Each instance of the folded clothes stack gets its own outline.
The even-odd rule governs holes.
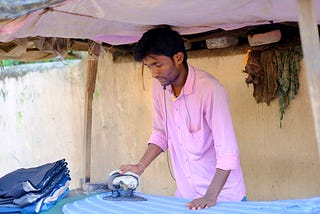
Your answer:
[[[37,213],[49,209],[68,194],[70,178],[69,171],[67,162],[63,159],[52,163],[48,163],[43,165],[31,168],[22,168],[14,171],[0,178],[0,213],[25,213],[23,214]]]

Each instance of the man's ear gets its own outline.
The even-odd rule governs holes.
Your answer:
[[[183,63],[184,56],[183,52],[180,52],[176,53],[173,57],[173,58],[175,65],[179,65]]]

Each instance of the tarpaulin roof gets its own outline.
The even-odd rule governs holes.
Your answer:
[[[22,0],[24,1],[18,0],[1,0],[0,5],[0,12],[1,10],[0,16],[0,20],[11,19],[24,15],[37,10],[42,9],[57,3],[63,2],[65,0],[27,0],[29,1]]]
[[[51,37],[89,39],[98,42],[102,42],[114,45],[127,44],[136,42],[145,31],[153,26],[166,24],[171,26],[182,34],[194,34],[219,29],[230,30],[248,26],[284,22],[298,22],[297,1],[293,0],[182,0],[137,0],[133,1],[123,0],[67,0],[65,1],[45,1],[48,5],[39,9],[27,11],[26,15],[20,16],[14,19],[0,21],[0,41],[4,42],[8,42],[17,38],[36,37],[36,36]],[[320,24],[320,0],[314,0],[314,6],[317,17],[317,23]],[[14,2],[10,0],[5,0],[1,2]],[[22,3],[26,1],[13,1]]]

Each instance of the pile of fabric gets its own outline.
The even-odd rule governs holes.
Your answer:
[[[49,209],[69,193],[69,188],[70,176],[67,162],[63,159],[52,163],[48,163],[43,165],[31,168],[22,168],[14,171],[0,178],[0,213],[38,213]]]

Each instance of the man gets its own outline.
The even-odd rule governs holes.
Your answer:
[[[190,209],[201,209],[216,205],[216,201],[242,201],[245,197],[245,187],[240,164],[238,147],[229,110],[227,94],[222,85],[211,75],[187,64],[187,56],[183,40],[177,32],[167,28],[155,28],[145,32],[135,47],[135,59],[144,63],[152,71],[153,83],[153,98],[152,133],[148,142],[148,147],[138,164],[129,164],[120,166],[121,174],[130,171],[141,175],[145,169],[160,153],[169,149],[177,187],[176,196],[194,200],[185,205]]]

